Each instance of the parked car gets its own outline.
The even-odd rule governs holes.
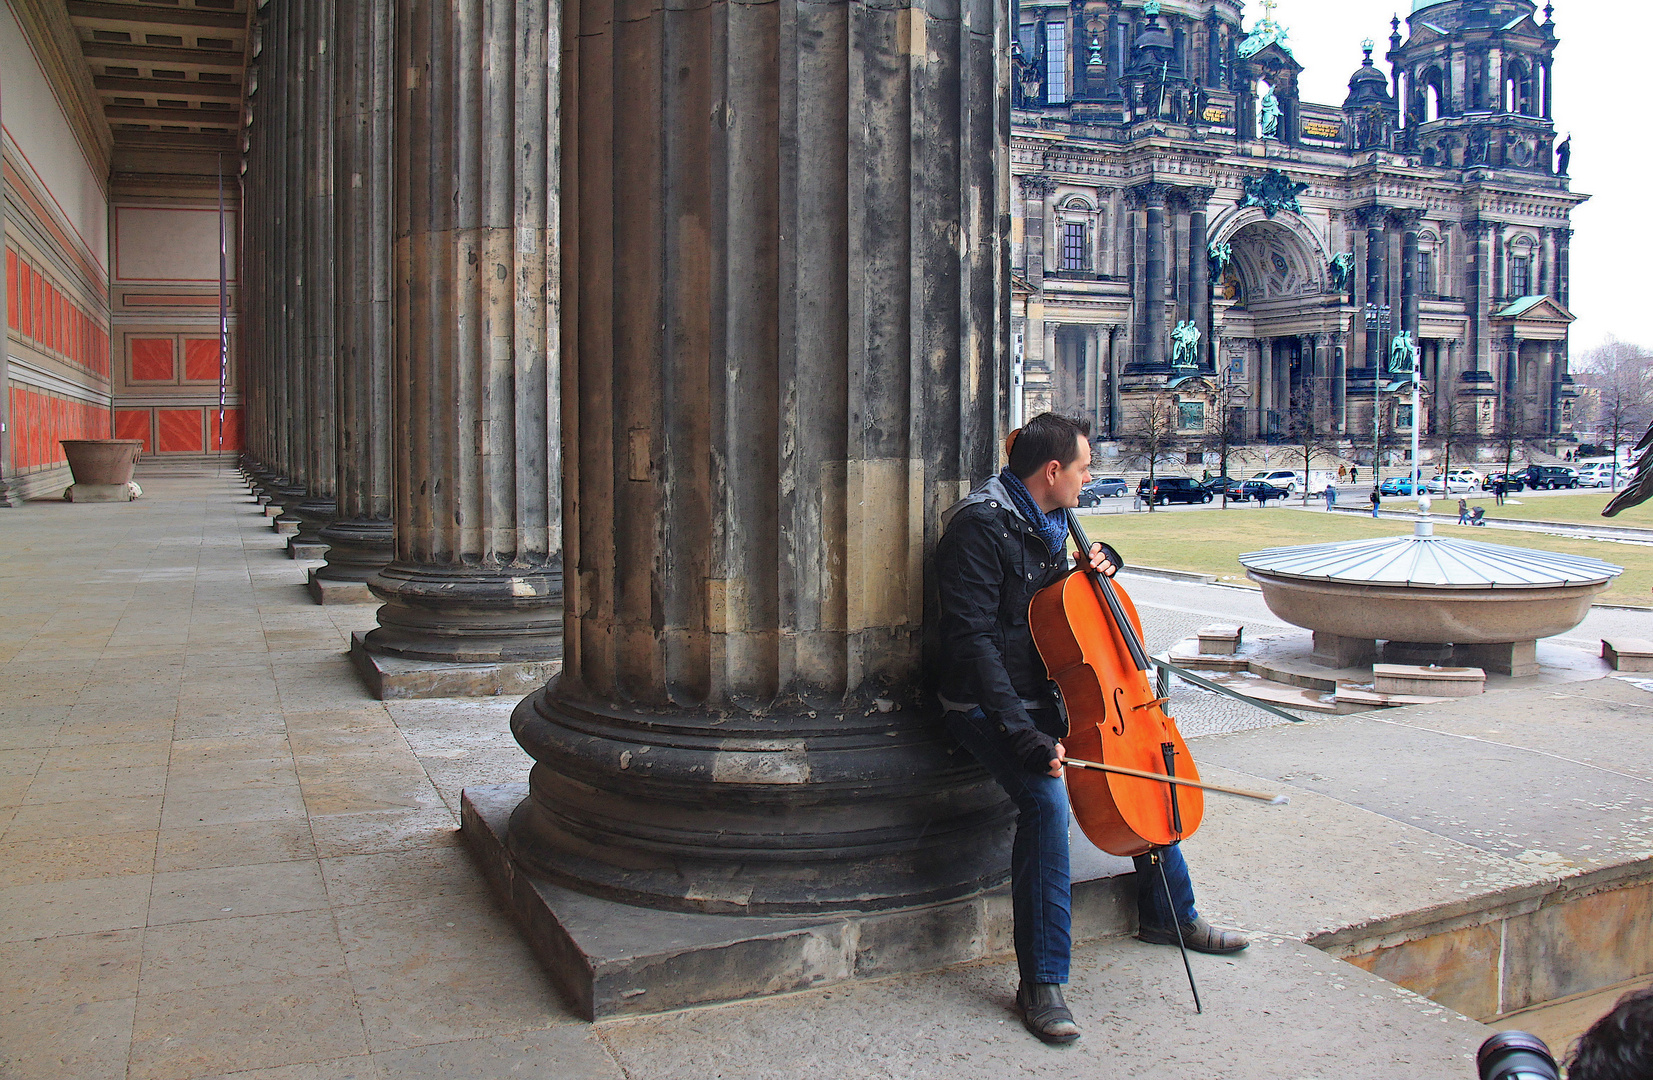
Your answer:
[[[1460,494],[1476,491],[1478,483],[1455,472],[1449,475],[1436,474],[1425,483],[1426,490],[1432,494]]]
[[[1577,471],[1580,487],[1618,487],[1628,479],[1628,472],[1609,463],[1593,463],[1580,467]]]
[[[1285,499],[1290,493],[1287,489],[1261,480],[1249,479],[1232,483],[1228,490],[1228,499],[1235,501],[1244,502],[1256,499],[1264,501]]]
[[[1527,486],[1536,490],[1566,488],[1577,488],[1579,484],[1579,475],[1570,467],[1551,465],[1530,465],[1520,472]]]
[[[1082,507],[1099,505],[1103,498],[1124,496],[1130,489],[1127,481],[1120,477],[1105,477],[1094,479],[1082,488],[1079,497],[1079,505]]]
[[[1248,480],[1260,481],[1285,490],[1288,493],[1296,493],[1304,487],[1301,474],[1293,470],[1268,470],[1253,474]]]
[[[1201,481],[1201,486],[1214,495],[1221,494],[1224,489],[1238,482],[1233,478],[1224,475],[1220,475]]]
[[[1409,496],[1416,493],[1411,476],[1405,475],[1390,478],[1383,481],[1379,486],[1379,490],[1382,495],[1395,496]]]
[[[1525,484],[1522,474],[1518,473],[1493,473],[1486,476],[1481,483],[1482,489],[1486,491],[1492,491],[1496,483],[1500,481],[1504,483],[1506,493],[1512,493],[1524,490]]]
[[[1197,503],[1208,503],[1213,501],[1213,494],[1190,477],[1182,476],[1155,477],[1151,488],[1147,477],[1140,481],[1137,493],[1139,497],[1158,505],[1164,505],[1170,502]]]

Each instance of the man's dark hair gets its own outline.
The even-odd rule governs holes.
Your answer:
[[[1570,1080],[1642,1080],[1653,1075],[1653,986],[1628,993],[1621,997],[1613,1009],[1594,1024],[1579,1039],[1568,1061],[1567,1074]]]
[[[1036,474],[1050,461],[1057,461],[1064,468],[1072,464],[1079,456],[1078,439],[1089,436],[1091,429],[1090,421],[1080,418],[1071,418],[1048,412],[1033,417],[1020,430],[1010,448],[1008,464],[1014,474],[1024,480]]]

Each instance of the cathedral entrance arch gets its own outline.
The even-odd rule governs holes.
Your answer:
[[[1258,207],[1244,209],[1217,223],[1213,232],[1217,242],[1230,245],[1231,259],[1219,287],[1219,298],[1247,307],[1275,300],[1327,292],[1327,258],[1324,248],[1307,223],[1295,214],[1279,213],[1270,218]]]

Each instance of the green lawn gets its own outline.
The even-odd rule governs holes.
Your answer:
[[[1487,515],[1520,520],[1534,520],[1603,525],[1609,527],[1653,528],[1653,501],[1628,509],[1611,518],[1601,517],[1601,510],[1617,492],[1601,487],[1578,493],[1551,495],[1535,495],[1528,493],[1506,496],[1506,505],[1500,508],[1493,505],[1490,496],[1481,503],[1487,507]],[[1455,507],[1457,500],[1454,496],[1447,508]],[[1434,509],[1444,509],[1438,500]]]
[[[1259,510],[1247,504],[1224,511],[1083,515],[1088,535],[1114,545],[1128,563],[1217,575],[1225,583],[1250,585],[1237,561],[1240,554],[1263,548],[1409,534],[1411,522],[1351,515],[1318,513],[1278,508]],[[1591,556],[1626,568],[1598,598],[1600,602],[1653,606],[1653,546],[1529,534],[1436,522],[1437,533],[1514,546]],[[1590,496],[1561,496],[1531,502],[1537,504]]]

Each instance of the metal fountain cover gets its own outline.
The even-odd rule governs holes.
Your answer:
[[[1273,548],[1239,555],[1239,561],[1246,569],[1271,576],[1377,586],[1440,589],[1530,589],[1602,583],[1622,573],[1624,568],[1593,558],[1433,535],[1431,521],[1417,521],[1415,535]]]

